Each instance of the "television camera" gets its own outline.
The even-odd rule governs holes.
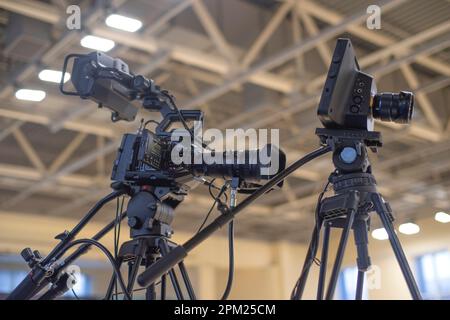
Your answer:
[[[142,121],[136,133],[128,133],[123,136],[113,167],[111,178],[114,192],[100,201],[72,232],[62,234],[60,245],[45,258],[28,248],[21,253],[33,270],[8,298],[21,299],[33,297],[48,283],[52,283],[51,289],[42,295],[40,299],[51,299],[61,295],[69,289],[66,283],[70,276],[63,270],[69,263],[85,252],[92,243],[86,243],[64,261],[57,262],[79,231],[106,202],[125,194],[130,196],[125,214],[94,237],[94,242],[127,216],[131,240],[123,243],[115,260],[119,266],[126,261],[130,264],[129,281],[126,289],[119,273],[116,269],[105,298],[111,298],[118,279],[125,297],[131,298],[138,270],[141,265],[148,267],[161,256],[170,252],[174,245],[169,239],[173,232],[171,225],[175,216],[175,209],[184,199],[193,183],[199,181],[208,186],[215,203],[222,214],[227,214],[231,208],[220,199],[230,189],[230,207],[236,206],[236,193],[253,193],[263,180],[268,180],[284,169],[286,160],[285,153],[270,143],[259,150],[228,150],[220,153],[210,149],[195,133],[194,127],[189,124],[202,125],[203,115],[200,110],[180,110],[169,92],[156,85],[153,80],[132,73],[126,63],[98,51],[87,54],[71,54],[65,57],[62,74],[66,73],[69,63],[73,60],[71,81],[75,91],[67,91],[61,78],[60,90],[63,94],[79,96],[83,99],[89,99],[111,110],[111,121],[134,121],[138,112],[138,106],[133,105],[135,101],[141,101],[144,110],[160,112],[162,121]],[[171,159],[174,153],[182,154],[188,151],[194,159],[196,153],[209,153],[222,160],[217,163],[176,163]],[[193,299],[195,295],[183,262],[179,262],[179,266],[188,296]],[[178,299],[184,299],[183,292],[175,272],[172,268],[168,273]],[[219,188],[206,178],[220,178],[225,180],[225,185]],[[154,299],[157,295],[153,287],[147,289],[147,299]],[[155,132],[151,131],[146,127],[151,122],[156,123]],[[187,146],[181,143],[186,136],[192,141]],[[212,194],[211,186],[219,190],[217,197]],[[262,163],[261,158],[263,153],[270,161]],[[229,237],[233,238],[233,228],[230,222]],[[165,297],[165,284],[161,291],[161,298]],[[231,277],[227,285],[227,292],[231,287]],[[282,181],[272,187],[282,187]],[[230,256],[233,243],[230,239]]]

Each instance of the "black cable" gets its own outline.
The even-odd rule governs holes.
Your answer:
[[[190,134],[193,139],[195,139],[191,130],[188,126],[187,123],[178,107],[177,106],[172,96],[165,90],[164,90],[160,92],[167,98],[168,98],[171,104],[177,113],[178,113],[180,121],[181,121],[184,127]]]
[[[212,196],[214,199],[214,201],[211,207],[207,213],[202,223],[198,229],[196,233],[198,234],[203,228],[216,205],[220,200],[220,198],[225,191],[226,191],[227,186],[228,185],[224,184],[221,189],[218,195],[216,196],[212,195]],[[210,194],[212,194],[211,192]]]
[[[123,211],[124,199],[126,198],[122,196],[122,200],[120,204],[120,199],[118,196],[117,200],[116,205],[116,212],[114,230],[114,257],[115,261],[117,261],[119,246],[120,241],[120,237],[121,221],[120,217]],[[118,288],[117,283],[117,279],[116,277],[115,284],[115,295],[117,298],[117,290]]]
[[[231,292],[234,276],[234,221],[231,221],[228,225],[229,259],[229,270],[226,287],[222,296],[220,300],[226,300]],[[224,194],[226,203],[228,199],[226,192],[225,192],[228,186],[226,182],[220,190],[217,196],[214,195],[210,187],[220,189],[213,184],[216,179],[214,178],[208,185],[208,191],[211,196],[215,201],[210,209],[197,233],[201,230],[208,219],[211,213],[217,202],[219,202],[219,206],[223,205],[223,204],[220,198]]]
[[[72,293],[77,300],[81,300],[80,299],[73,288],[71,288]]]
[[[311,240],[311,245],[310,243],[311,249],[310,254],[306,257],[305,266],[302,271],[292,291],[291,295],[291,299],[296,300],[300,299],[300,292],[299,288],[301,284],[305,281],[306,276],[312,264],[315,263],[320,266],[320,260],[316,258],[318,248],[318,244],[320,240],[320,225],[322,222],[319,217],[320,209],[320,205],[324,195],[326,192],[330,184],[330,181],[328,181],[319,195],[315,210],[315,220],[314,231]]]
[[[145,130],[146,126],[150,123],[153,123],[157,125],[157,127],[160,123],[158,121],[151,119],[149,120],[148,120],[144,123],[143,127]]]
[[[117,219],[118,230],[117,239],[117,247],[118,247],[120,243],[120,239],[121,225],[122,219],[120,219],[121,214],[122,216],[124,204],[125,199],[125,195],[124,197],[123,195],[120,208],[119,213],[116,219]]]
[[[229,270],[227,282],[225,290],[222,296],[221,300],[225,300],[229,298],[228,297],[231,291],[234,277],[234,221],[231,221],[228,225],[228,229],[229,251]]]
[[[147,288],[145,287],[141,288],[133,289],[132,291],[133,293],[147,290]],[[156,286],[162,283],[160,282],[162,281],[159,281],[154,284]],[[124,293],[122,292],[118,292],[119,295]]]
[[[117,261],[118,251],[118,240],[117,242],[118,237],[117,232],[118,234],[118,227],[119,207],[120,201],[119,196],[116,200],[116,212],[115,216],[114,233],[114,257],[115,261]],[[115,295],[117,298],[117,277],[114,282],[114,290],[116,295]]]
[[[215,199],[211,207],[207,213],[202,223],[198,229],[196,233],[198,234],[202,229],[206,223],[209,217],[217,202],[217,199]]]
[[[69,249],[75,246],[82,244],[89,244],[95,246],[101,250],[107,257],[111,264],[118,280],[121,288],[123,292],[124,292],[127,299],[128,300],[132,300],[131,297],[127,291],[126,288],[122,275],[115,261],[113,256],[107,248],[99,242],[92,239],[78,239],[68,244],[62,249],[61,250],[61,255],[62,255]]]
[[[223,186],[220,188],[214,185],[213,183],[216,179],[214,178],[208,185],[208,191],[210,195],[213,199],[219,198],[220,201],[220,197],[222,194],[225,198],[225,203],[228,202],[228,197],[226,192],[223,192],[219,197],[220,191],[221,191]],[[213,194],[212,190],[211,188],[213,187],[218,190],[219,190],[219,194],[217,196]]]

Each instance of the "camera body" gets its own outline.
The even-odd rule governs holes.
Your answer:
[[[372,76],[361,71],[350,40],[348,39],[338,39],[333,55],[321,97],[318,109],[318,116],[325,128],[332,129],[350,129],[372,131],[374,127],[374,119],[378,119],[382,121],[390,121],[400,123],[409,123],[412,117],[414,101],[412,93],[405,91],[398,93],[377,93],[375,81]]]
[[[114,162],[111,178],[112,181],[126,182],[131,180],[140,181],[138,174],[142,172],[151,173],[168,169],[166,163],[167,155],[170,151],[166,141],[155,134],[144,128],[140,134],[126,134],[122,137],[122,141],[117,153],[117,156]]]

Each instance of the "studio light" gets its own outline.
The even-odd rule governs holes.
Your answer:
[[[135,32],[141,28],[143,23],[139,20],[120,15],[116,14],[112,14],[107,17],[107,18],[105,22],[107,26],[125,31],[130,32]]]
[[[404,234],[409,235],[418,234],[416,233],[420,232],[420,227],[416,224],[412,222],[406,222],[408,223],[404,223],[399,226],[399,231]]]
[[[374,239],[381,240],[387,240],[389,238],[387,233],[385,229],[383,228],[377,228],[379,229],[374,229],[371,234]]]
[[[442,223],[446,223],[450,222],[450,215],[448,213],[442,212],[437,212],[435,215],[435,220]]]
[[[38,102],[43,100],[46,96],[46,95],[45,91],[40,90],[26,89],[20,89],[16,91],[15,95],[17,99],[22,100]]]
[[[86,35],[88,36],[83,37],[80,42],[81,46],[92,49],[100,51],[106,52],[110,50],[115,46],[115,42],[109,39],[99,37],[90,35]]]
[[[62,73],[61,71],[46,69],[45,69],[41,71],[38,76],[40,80],[49,82],[60,83],[61,77],[62,77]],[[68,73],[66,72],[64,76],[64,83],[68,81],[70,78],[70,73]]]

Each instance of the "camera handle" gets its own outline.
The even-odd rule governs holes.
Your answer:
[[[180,115],[184,120],[193,121],[203,121],[203,112],[199,110],[176,110],[172,107],[166,101],[159,99],[159,95],[149,95],[143,99],[142,105],[145,110],[152,111],[158,111],[163,118],[155,130],[156,135],[162,135],[169,134],[167,130],[168,130],[173,123],[182,122]]]

